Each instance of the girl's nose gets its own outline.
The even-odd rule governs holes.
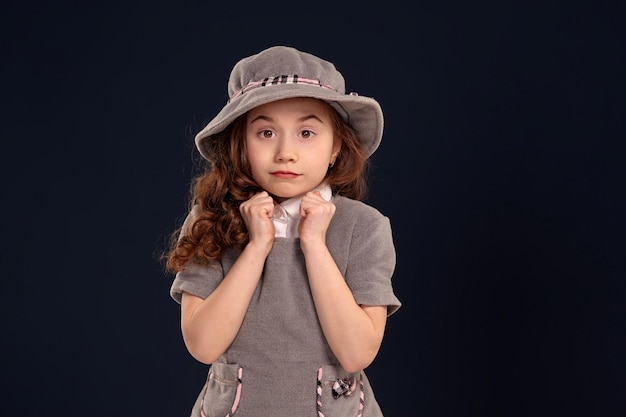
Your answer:
[[[282,139],[278,141],[276,152],[276,160],[279,162],[289,162],[297,160],[297,153],[292,144],[289,140]]]

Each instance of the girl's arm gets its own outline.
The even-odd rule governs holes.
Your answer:
[[[305,253],[306,265],[311,289],[318,317],[325,336],[332,350],[344,369],[350,372],[357,372],[367,367],[374,359],[381,345],[387,318],[387,306],[362,306],[358,305],[326,246],[309,247]]]
[[[310,193],[302,199],[301,212],[303,216],[300,227],[300,239],[313,298],[322,329],[330,347],[344,369],[350,372],[357,372],[367,367],[374,359],[381,345],[385,329],[387,314],[387,306],[361,306],[356,302],[350,289],[326,246],[325,233],[335,210],[334,204],[325,201],[316,193]]]
[[[228,348],[238,333],[248,307],[262,273],[265,260],[273,246],[274,228],[271,218],[274,206],[272,198],[266,193],[260,193],[240,205],[240,210],[248,228],[250,238],[249,242],[217,288],[205,300],[187,293],[183,293],[181,304],[181,326],[184,342],[191,355],[199,361],[208,364],[215,362]]]

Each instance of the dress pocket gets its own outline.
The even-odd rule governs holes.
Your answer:
[[[200,407],[200,416],[205,417],[229,417],[233,415],[237,409],[240,401],[242,386],[242,378],[243,368],[236,364],[228,364],[217,362],[211,365],[208,375],[207,381],[201,394]]]
[[[350,373],[339,366],[331,365],[324,365],[318,369],[317,380],[317,412],[319,417],[362,417],[364,404],[364,394],[362,372]]]

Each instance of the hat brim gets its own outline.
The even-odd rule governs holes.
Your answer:
[[[350,94],[342,94],[330,89],[314,85],[282,84],[262,87],[249,91],[223,107],[221,111],[195,136],[195,143],[201,155],[207,159],[211,158],[205,143],[214,135],[222,131],[238,117],[258,106],[283,99],[298,97],[307,97],[320,99],[339,106],[348,116],[347,122],[352,126],[361,142],[364,152],[367,157],[371,156],[380,144],[382,137],[384,120],[382,110],[378,102],[372,98]]]

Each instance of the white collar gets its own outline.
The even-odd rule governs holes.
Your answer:
[[[300,205],[303,195],[290,198],[279,204],[285,211],[289,217],[296,218],[300,218]],[[323,199],[329,202],[332,196],[332,191],[330,186],[326,184],[322,184],[311,191],[319,191]]]
[[[275,237],[299,237],[298,228],[300,217],[300,206],[303,195],[290,198],[284,201],[275,207],[273,219],[275,227]],[[311,191],[319,191],[324,200],[329,201],[332,197],[332,188],[327,184],[322,184]]]

